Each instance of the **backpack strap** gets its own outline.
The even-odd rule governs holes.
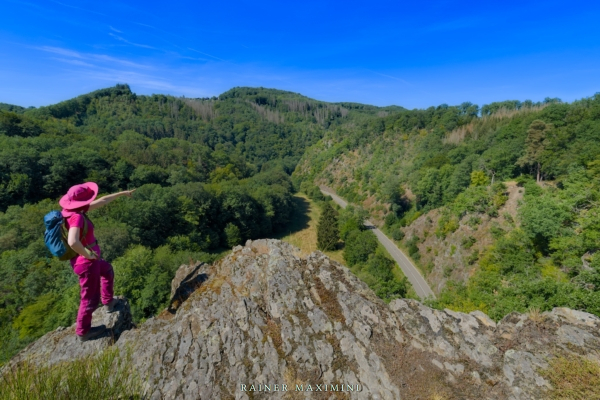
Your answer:
[[[86,236],[87,235],[88,227],[88,221],[89,221],[86,213],[83,212],[79,214],[83,217],[84,221],[84,224],[83,229],[80,240]]]

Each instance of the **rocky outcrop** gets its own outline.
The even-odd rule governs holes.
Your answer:
[[[203,271],[208,266],[204,263],[198,262],[187,265],[183,265],[177,270],[174,278],[171,284],[171,289],[169,311],[173,311],[179,307],[193,292],[201,286],[201,285],[208,277]]]
[[[220,262],[180,273],[185,277],[201,272],[207,277],[187,299],[137,328],[123,332],[115,345],[121,348],[134,347],[133,362],[145,380],[149,397],[153,399],[300,398],[419,399],[441,398],[456,399],[543,399],[550,384],[540,373],[554,356],[574,353],[596,358],[600,349],[600,319],[589,314],[562,308],[536,315],[510,314],[497,324],[481,312],[465,313],[435,310],[413,300],[398,300],[385,304],[346,268],[318,252],[301,259],[294,247],[276,240],[258,240],[236,248]],[[60,361],[87,353],[86,347],[68,342],[70,338],[63,330],[50,333],[18,355],[16,359],[33,358],[38,350]],[[98,341],[98,349],[111,343]]]
[[[92,326],[98,326],[103,325],[107,328],[104,334],[85,342],[80,342],[75,333],[75,325],[68,328],[60,327],[32,343],[14,357],[5,367],[10,367],[26,361],[36,364],[46,363],[53,364],[95,354],[113,344],[119,339],[122,333],[134,327],[128,301],[120,296],[119,301],[115,307],[115,311],[111,313],[106,312],[106,308],[100,305],[93,314]]]

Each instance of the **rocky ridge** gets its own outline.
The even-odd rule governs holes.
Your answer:
[[[52,331],[22,351],[7,367],[25,361],[54,363],[90,354],[110,345],[135,349],[132,362],[145,379],[148,397],[153,399],[302,398],[421,399],[544,399],[551,384],[539,373],[557,355],[576,354],[600,360],[600,319],[590,314],[563,308],[535,315],[510,314],[497,324],[481,312],[464,313],[434,310],[414,300],[401,299],[385,304],[345,267],[318,252],[302,258],[296,248],[278,240],[256,240],[234,248],[231,254],[212,265],[200,264],[182,267],[173,285],[171,308],[137,328],[133,328],[126,300],[122,301],[118,312],[110,315],[99,309],[94,316],[96,322],[103,322],[117,334],[81,344],[74,342],[74,327]]]

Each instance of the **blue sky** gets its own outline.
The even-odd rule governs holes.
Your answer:
[[[600,1],[513,1],[493,2],[471,1],[279,1],[170,1],[4,0],[0,14],[0,102],[29,106],[47,105],[117,83],[128,83],[137,94],[161,93],[190,97],[204,97],[217,95],[235,86],[260,86],[293,91],[324,101],[354,101],[382,106],[398,105],[413,109],[442,104],[458,104],[468,100],[479,105],[509,99],[540,101],[549,96],[569,101],[592,95],[600,90]]]

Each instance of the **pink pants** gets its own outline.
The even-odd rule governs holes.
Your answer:
[[[70,261],[74,271],[79,277],[79,281],[81,290],[81,297],[79,309],[77,317],[76,334],[81,336],[91,329],[92,315],[98,306],[100,301],[104,304],[108,304],[113,298],[113,294],[114,272],[111,264],[104,260],[89,260],[81,255]],[[93,250],[100,255],[100,250],[98,246],[94,246]]]

